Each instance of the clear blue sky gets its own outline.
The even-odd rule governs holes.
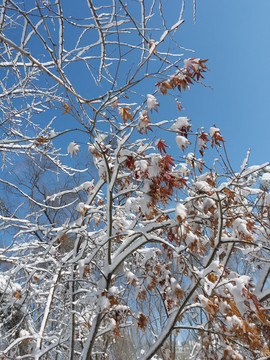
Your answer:
[[[227,149],[234,169],[238,171],[247,150],[251,148],[250,164],[258,164],[270,161],[270,142],[269,138],[270,102],[270,0],[197,0],[196,23],[194,24],[192,18],[192,0],[186,0],[185,22],[177,34],[177,40],[182,46],[196,50],[194,54],[189,57],[199,57],[209,59],[208,66],[210,70],[206,76],[205,82],[213,87],[213,91],[201,86],[193,87],[188,93],[183,96],[184,114],[192,119],[193,127],[205,125],[206,129],[214,123],[219,127],[226,141]]]
[[[198,57],[209,60],[207,64],[210,70],[205,77],[205,83],[214,89],[210,89],[200,85],[192,86],[190,91],[183,93],[182,100],[184,110],[180,113],[165,105],[169,100],[169,96],[159,98],[161,105],[157,114],[152,114],[151,120],[174,119],[178,116],[187,116],[192,120],[193,130],[205,125],[206,132],[214,123],[219,128],[225,140],[228,153],[234,170],[238,171],[248,149],[251,149],[250,165],[264,163],[270,160],[269,148],[270,86],[270,0],[197,0],[196,23],[193,22],[193,0],[186,0],[184,16],[185,22],[176,33],[176,41],[185,48],[194,49],[194,53],[184,52],[183,58],[192,57]],[[85,96],[96,96],[97,87],[91,95],[92,79],[79,76],[77,71],[73,71],[73,75],[69,74],[75,85],[82,89]],[[178,12],[181,7],[181,0],[177,1],[166,0],[164,4],[163,10],[168,13],[172,20],[171,26],[177,20]],[[155,91],[155,78],[142,89],[142,96]],[[175,148],[171,144],[173,158],[182,155],[175,143]],[[80,141],[73,133],[66,137],[73,141]],[[58,126],[66,126],[61,117],[57,121]],[[69,5],[73,12],[74,2],[70,1]],[[128,0],[127,4],[132,7],[134,3]],[[170,49],[178,53],[182,51],[178,49]],[[178,9],[174,10],[177,2]]]

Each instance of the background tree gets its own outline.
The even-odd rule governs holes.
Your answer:
[[[162,1],[124,3],[120,0],[112,0],[100,5],[90,0],[78,4],[59,1],[17,1],[5,0],[1,7],[1,108],[2,114],[1,129],[2,183],[1,229],[6,237],[0,256],[2,274],[0,280],[1,356],[6,358],[61,359],[111,359],[121,356],[121,341],[133,356],[144,360],[154,358],[171,359],[176,357],[175,342],[191,333],[194,344],[191,359],[256,359],[269,355],[269,315],[266,308],[270,295],[268,280],[269,268],[269,165],[248,167],[248,156],[239,173],[234,173],[230,165],[220,130],[214,125],[207,134],[203,129],[193,131],[189,118],[181,116],[174,120],[155,121],[155,114],[163,105],[169,113],[170,105],[162,97],[171,93],[176,108],[181,111],[181,92],[204,79],[208,60],[186,57],[171,50],[174,32],[181,29],[184,4],[175,3],[175,14],[168,14]],[[213,148],[221,162],[208,165],[203,160],[207,147]],[[180,149],[171,154],[173,141]]]

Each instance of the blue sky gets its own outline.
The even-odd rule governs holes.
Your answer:
[[[193,0],[186,0],[184,16],[185,22],[178,30],[175,35],[175,39],[183,48],[193,49],[194,52],[183,51],[183,58],[198,57],[208,60],[207,66],[210,70],[205,77],[205,84],[209,85],[212,89],[199,85],[192,86],[190,90],[182,94],[182,103],[184,110],[180,113],[173,106],[169,106],[171,100],[169,95],[165,98],[159,95],[160,106],[157,114],[152,114],[151,120],[155,122],[164,119],[174,119],[178,116],[185,116],[190,117],[194,130],[204,125],[206,131],[214,124],[219,127],[226,142],[226,147],[233,169],[237,172],[246,156],[247,150],[251,148],[250,165],[259,164],[270,161],[269,150],[269,126],[270,112],[269,108],[270,100],[270,0],[203,0],[196,0],[196,23],[193,22]],[[91,77],[82,79],[75,70],[70,76],[75,84],[79,86],[85,96],[91,92]],[[176,2],[168,0],[164,2],[163,9],[172,21],[171,25],[176,21],[181,4],[181,0],[175,11]],[[155,78],[145,84],[141,91],[142,95],[155,92]],[[170,144],[173,157],[177,158],[182,155],[176,145]],[[172,46],[171,51],[178,53],[182,51]],[[156,41],[160,36],[153,33],[153,37]],[[136,3],[126,3],[132,8]],[[126,65],[136,66],[135,62]],[[154,132],[155,137],[162,136]]]
[[[218,0],[197,0],[196,23],[193,23],[192,14],[192,1],[186,1],[185,22],[177,32],[176,39],[182,46],[195,50],[195,54],[189,56],[209,59],[208,64],[210,71],[206,74],[205,83],[213,87],[213,90],[200,86],[196,86],[183,96],[184,114],[192,119],[193,127],[204,125],[206,129],[214,123],[220,128],[225,140],[230,159],[234,169],[238,171],[247,150],[251,148],[250,164],[260,164],[270,160],[269,152],[270,86],[270,2],[265,0]]]
[[[184,51],[183,58],[192,57],[198,57],[209,60],[207,64],[210,70],[205,77],[205,81],[212,89],[199,85],[192,86],[190,91],[182,94],[182,102],[184,110],[180,113],[165,104],[170,100],[159,96],[160,105],[158,114],[152,114],[151,120],[174,119],[178,116],[187,116],[192,120],[193,130],[205,125],[206,132],[214,123],[219,128],[226,141],[227,150],[233,167],[237,172],[246,155],[247,149],[251,149],[250,164],[260,164],[270,160],[268,135],[270,112],[269,108],[270,98],[270,23],[269,19],[270,9],[270,0],[197,0],[196,23],[193,22],[193,0],[186,0],[184,16],[185,23],[181,25],[175,35],[176,41],[185,48],[193,49],[195,53]],[[97,96],[97,90],[103,93],[104,89],[93,87],[93,79],[75,64],[68,74],[76,87],[85,96]],[[165,0],[163,9],[168,13],[173,25],[177,19],[181,5],[181,1]],[[78,125],[69,116],[59,116],[54,125],[59,128],[74,127]],[[151,79],[142,90],[142,95],[155,92],[157,79]],[[84,9],[75,6],[73,1],[67,0],[69,9],[75,17]],[[66,39],[65,46],[70,47],[77,39],[74,35]],[[81,142],[78,137],[73,133],[66,136],[66,140]],[[181,156],[176,145],[172,149],[174,157]],[[132,7],[139,4],[128,0],[127,5]],[[33,47],[33,52],[40,52],[40,47]],[[127,63],[128,67],[137,65],[134,60],[133,64]],[[179,49],[170,49],[179,53]],[[63,145],[63,151],[66,151],[66,145]],[[14,31],[14,37],[19,35]],[[47,112],[44,120],[47,121]],[[96,39],[91,37],[92,42]],[[178,7],[175,11],[176,3]]]

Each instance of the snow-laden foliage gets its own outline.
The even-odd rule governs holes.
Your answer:
[[[172,359],[176,358],[176,344],[185,340],[193,347],[189,359],[257,359],[270,357],[269,280],[270,168],[267,164],[249,167],[247,155],[239,173],[232,171],[227,155],[221,130],[215,126],[207,130],[193,130],[191,119],[181,114],[174,120],[156,120],[161,107],[171,114],[165,95],[172,96],[176,109],[182,113],[181,93],[203,79],[207,70],[206,60],[169,53],[170,40],[176,30],[181,31],[184,3],[175,2],[175,14],[167,14],[163,2],[109,0],[100,5],[98,1],[69,2],[65,1],[17,1],[5,0],[1,6],[1,92],[0,101],[2,114],[0,147],[2,160],[0,217],[2,240],[0,252],[0,357],[10,359],[125,359]],[[206,157],[211,150],[216,158],[213,165]]]

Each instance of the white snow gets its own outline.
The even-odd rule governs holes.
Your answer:
[[[176,142],[181,151],[184,152],[184,149],[188,147],[189,144],[191,144],[189,140],[186,137],[178,135],[177,137],[176,135]]]
[[[220,129],[215,127],[210,127],[210,128],[209,132],[211,137],[212,137],[216,134],[214,133],[219,133],[220,131]]]
[[[179,131],[184,127],[190,127],[190,123],[189,122],[190,120],[186,117],[178,117],[175,122],[171,127],[171,130],[175,131]]]
[[[179,222],[183,222],[187,217],[187,211],[185,205],[178,203],[176,206],[175,212],[175,216],[178,221]]]
[[[80,146],[73,141],[74,142],[69,143],[67,150],[68,154],[72,155],[70,156],[73,157],[74,153],[77,155],[78,155],[78,151],[80,151]]]
[[[270,173],[265,173],[261,176],[260,181],[260,183],[263,188],[268,188],[270,185]]]
[[[155,96],[151,95],[152,94],[147,94],[147,107],[152,113],[153,108],[156,112],[157,111],[157,107],[159,104]]]

